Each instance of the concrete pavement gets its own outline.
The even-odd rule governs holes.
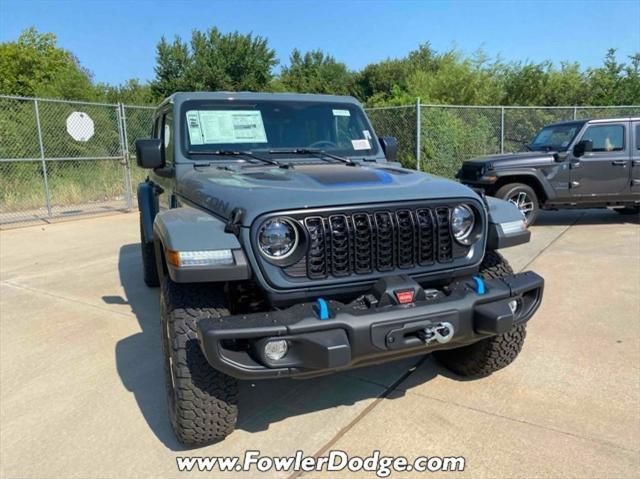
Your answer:
[[[242,383],[238,430],[224,442],[188,453],[194,455],[242,455],[246,449],[259,449],[263,455],[289,455],[300,449],[309,455],[334,448],[365,457],[377,449],[386,455],[465,455],[468,477],[637,477],[640,461],[640,226],[611,211],[544,213],[529,244],[504,251],[515,269],[530,268],[547,279],[544,303],[529,327],[525,348],[515,364],[487,378],[464,382],[430,360],[413,359],[305,381],[281,380]],[[187,454],[173,437],[166,413],[159,334],[157,290],[146,289],[141,278],[136,214],[104,217],[0,232],[0,477],[176,477],[175,456]]]

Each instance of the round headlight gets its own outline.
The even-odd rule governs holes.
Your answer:
[[[474,228],[475,222],[475,216],[471,208],[466,205],[458,205],[451,211],[451,229],[455,239],[462,244],[469,244],[469,238]]]
[[[258,235],[258,241],[261,252],[268,258],[274,260],[284,259],[293,253],[298,242],[298,233],[297,229],[291,220],[284,218],[273,218],[264,222],[260,228]]]

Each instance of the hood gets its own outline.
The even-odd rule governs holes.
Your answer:
[[[349,166],[341,164],[301,164],[288,169],[275,167],[248,167],[232,170],[213,167],[195,168],[181,175],[177,190],[180,195],[220,216],[228,218],[234,209],[241,208],[245,211],[242,221],[244,226],[249,226],[256,217],[265,213],[286,210],[414,200],[465,197],[479,198],[472,190],[456,182],[414,171],[381,164],[377,166]]]
[[[532,151],[530,152],[523,152],[500,154],[482,156],[466,161],[465,164],[470,164],[476,166],[491,164],[493,169],[512,167],[525,167],[548,164],[554,162],[553,156],[555,152]]]

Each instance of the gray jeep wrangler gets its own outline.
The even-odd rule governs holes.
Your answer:
[[[584,208],[611,208],[619,213],[639,215],[640,209],[640,117],[630,118],[567,121],[546,126],[528,143],[524,145],[526,152],[512,153],[479,157],[465,162],[457,175],[462,183],[483,190],[486,194],[507,200],[517,205],[524,215],[529,226],[535,222],[540,209],[552,210]]]
[[[394,138],[378,138],[358,101],[349,97],[317,95],[236,93],[175,93],[157,108],[152,139],[137,140],[137,164],[150,170],[147,180],[138,187],[142,255],[146,285],[161,287],[161,325],[170,418],[177,437],[184,445],[197,446],[220,440],[233,431],[237,417],[238,379],[306,377],[433,352],[444,365],[460,376],[485,376],[513,362],[525,339],[525,324],[540,306],[544,279],[532,272],[515,274],[497,250],[529,241],[530,234],[517,207],[505,201],[480,195],[462,184],[403,168],[397,162]]]

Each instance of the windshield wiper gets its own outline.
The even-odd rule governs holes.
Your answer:
[[[533,149],[530,145],[526,140],[524,140],[513,138],[505,137],[504,139],[507,141],[520,144],[521,145],[528,151],[533,151]]]
[[[353,162],[351,159],[346,158],[326,152],[326,151],[318,149],[302,148],[294,148],[290,149],[272,149],[267,152],[270,154],[283,154],[306,155],[311,155],[321,159],[326,160],[326,158],[330,158],[343,163],[349,166],[358,166],[358,163]]]
[[[190,155],[200,155],[204,156],[208,155],[221,156],[233,156],[244,157],[253,159],[258,160],[264,163],[269,164],[283,168],[288,168],[289,165],[281,163],[277,161],[264,158],[254,154],[250,151],[217,150],[212,151],[188,151],[187,153]]]

